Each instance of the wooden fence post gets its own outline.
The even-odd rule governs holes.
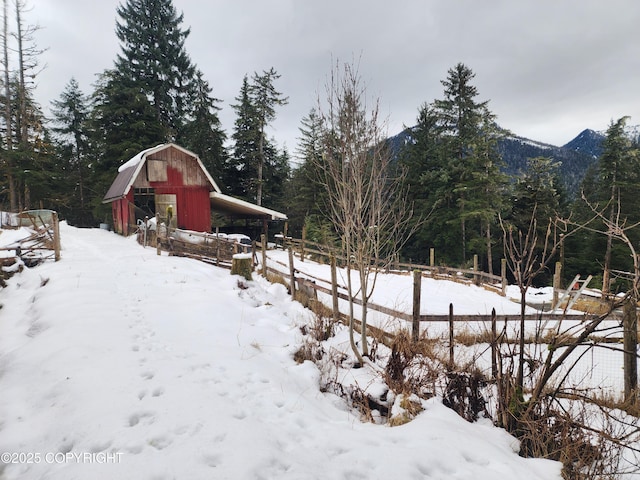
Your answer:
[[[160,231],[160,227],[159,214],[157,211],[155,216],[156,220],[156,244],[157,256],[161,255],[161,246]]]
[[[434,248],[430,248],[429,261],[430,262],[429,265],[432,269],[433,268],[435,263],[435,250]]]
[[[474,272],[478,272],[478,263],[479,265],[478,259],[478,255],[474,253],[473,260],[473,266]],[[474,274],[474,284],[479,286],[480,282],[480,278],[479,274],[475,273]]]
[[[413,307],[412,340],[413,342],[417,342],[419,340],[420,330],[420,313],[421,291],[421,284],[422,274],[420,270],[413,270]]]
[[[637,317],[636,311],[637,307],[634,297],[628,299],[624,306],[623,323],[624,338],[623,342],[624,348],[624,393],[625,401],[631,406],[635,406],[637,398]]]
[[[336,257],[332,252],[330,255],[331,276],[332,294],[332,299],[333,319],[336,323],[340,317],[339,309],[337,285],[337,274]]]
[[[497,340],[497,335],[496,312],[494,307],[491,313],[491,344],[492,350],[491,363],[492,377],[495,381],[498,376],[497,361],[497,347],[498,349]]]
[[[506,276],[506,259],[502,257],[501,262],[501,280],[502,296],[506,296],[507,281]]]
[[[560,282],[561,280],[561,275],[562,263],[558,261],[555,265],[555,271],[553,279],[553,292],[552,309],[555,309],[558,305],[559,295],[559,291],[561,288]]]
[[[52,212],[52,218],[53,228],[54,258],[56,262],[60,260],[60,256],[61,244],[60,239],[59,218],[57,212]]]
[[[291,247],[289,247],[288,250],[289,261],[290,277],[290,289],[292,298],[296,297],[295,296],[296,289],[295,280],[295,273],[294,260],[293,251]]]
[[[303,225],[302,230],[301,248],[300,253],[301,262],[304,262],[305,252],[306,229],[306,225]]]
[[[149,218],[150,217],[146,216],[144,218],[144,233],[143,248],[146,248],[147,243],[148,239],[149,223]]]
[[[282,247],[284,251],[286,247],[285,246],[288,233],[288,221],[285,221],[283,231]]]
[[[264,278],[267,278],[268,274],[267,269],[267,261],[266,250],[267,252],[266,243],[266,235],[262,233],[261,237],[262,261],[262,273]]]
[[[449,308],[449,370],[453,370],[454,366],[454,322],[453,309],[453,305],[454,304],[450,303]]]
[[[219,266],[220,256],[220,245],[219,228],[220,227],[216,226],[216,266]]]

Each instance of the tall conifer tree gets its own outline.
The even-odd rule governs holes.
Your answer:
[[[274,142],[267,138],[266,128],[275,118],[275,107],[286,103],[287,99],[274,89],[274,81],[279,77],[273,68],[260,75],[256,73],[251,80],[245,75],[236,104],[232,106],[236,113],[233,136],[233,152],[226,169],[227,184],[232,194],[237,195],[261,205],[266,197],[273,196],[275,191],[281,191],[283,184],[288,178],[289,166],[284,164]]]
[[[88,122],[89,112],[89,98],[81,90],[77,81],[73,77],[66,86],[59,99],[52,102],[53,130],[57,137],[58,157],[66,173],[65,182],[69,188],[69,204],[64,210],[65,218],[72,224],[87,226],[91,225],[91,216],[88,210],[88,187],[87,182],[89,158],[89,138],[90,134]]]
[[[230,193],[251,201],[255,201],[255,180],[257,176],[259,133],[255,111],[250,95],[248,78],[245,74],[239,95],[235,99],[237,103],[232,106],[236,114],[234,125],[232,154],[227,164],[225,175],[227,187]]]
[[[266,128],[275,118],[275,106],[284,105],[288,104],[288,99],[275,89],[274,83],[280,76],[272,67],[269,71],[265,71],[260,75],[255,72],[252,83],[249,87],[249,91],[254,109],[259,133],[258,139],[256,191],[256,204],[262,205],[264,174],[264,167],[268,160],[265,154],[265,148],[267,141],[266,132]]]
[[[109,70],[100,75],[93,97],[94,107],[90,115],[91,129],[93,133],[96,150],[92,171],[92,189],[94,193],[91,199],[94,215],[102,222],[110,216],[110,206],[101,204],[102,199],[109,187],[120,164],[132,157],[142,150],[164,142],[163,129],[156,119],[156,113],[145,94],[117,71]]]
[[[502,133],[495,122],[495,116],[488,110],[488,102],[478,102],[476,98],[478,94],[476,87],[471,84],[475,74],[464,64],[460,63],[448,71],[448,78],[442,81],[444,88],[444,98],[425,105],[419,111],[418,124],[410,133],[413,140],[402,153],[403,162],[408,169],[409,190],[411,198],[422,213],[429,216],[423,227],[416,234],[416,242],[406,250],[411,255],[417,253],[421,260],[429,246],[435,246],[446,261],[468,261],[469,250],[486,253],[488,269],[492,270],[492,228],[502,207],[507,181],[500,168],[502,162],[497,150],[497,143]],[[451,248],[458,245],[457,252]]]
[[[116,59],[115,68],[123,77],[131,80],[148,98],[155,111],[156,120],[161,125],[164,139],[168,141],[178,141],[189,110],[189,100],[194,90],[195,68],[185,50],[184,43],[190,31],[181,27],[184,15],[178,14],[171,0],[128,0],[117,8],[119,18],[116,27],[116,34],[121,43],[121,52]]]
[[[598,196],[602,203],[606,205],[606,215],[612,225],[616,216],[620,222],[629,225],[640,220],[640,216],[637,212],[637,199],[640,192],[639,183],[640,177],[638,170],[640,166],[637,149],[633,149],[633,144],[625,130],[628,117],[625,116],[612,123],[607,130],[599,163],[599,170],[600,178]],[[612,232],[608,228],[603,270],[603,282],[602,289],[604,293],[608,293],[610,289],[610,278],[613,261],[614,241]],[[619,268],[625,268],[621,264]]]
[[[315,109],[311,109],[308,115],[302,119],[299,129],[300,133],[296,154],[299,164],[291,173],[288,197],[290,199],[287,212],[292,233],[300,236],[303,225],[307,224],[312,230],[318,232],[322,230],[323,217],[322,213],[326,204],[325,190],[320,181],[320,174],[317,169],[322,155],[322,127],[321,120]],[[307,232],[308,238],[321,243],[322,238],[316,237],[309,237],[310,232],[308,227]]]
[[[218,114],[220,100],[211,96],[212,89],[204,78],[202,72],[198,71],[196,75],[195,88],[191,115],[185,126],[183,135],[184,146],[199,155],[205,167],[216,181],[222,181],[225,161],[227,156],[224,144],[227,136],[222,129]]]

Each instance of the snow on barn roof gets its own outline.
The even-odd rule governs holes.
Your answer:
[[[120,173],[127,169],[127,168],[137,166],[149,151],[153,150],[154,151],[160,147],[164,147],[164,143],[159,145],[146,149],[140,152],[123,164],[118,168],[118,172]]]
[[[159,151],[169,148],[174,148],[194,158],[197,162],[200,168],[215,192],[222,192],[202,163],[198,155],[184,148],[172,143],[156,145],[155,146],[142,151],[137,154],[118,168],[118,175],[108,190],[101,203],[109,203],[124,197],[128,194],[135,180],[146,161],[147,157]]]
[[[256,217],[274,220],[285,220],[288,218],[285,214],[233,197],[217,192],[210,192],[210,198],[213,206],[221,212],[239,216],[247,216]]]

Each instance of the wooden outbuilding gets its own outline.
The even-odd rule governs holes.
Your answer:
[[[165,222],[169,214],[172,227],[203,232],[211,231],[211,211],[243,218],[256,218],[266,220],[287,219],[285,214],[243,201],[223,194],[196,154],[175,144],[169,143],[144,150],[119,167],[117,176],[103,199],[103,203],[112,203],[113,227],[117,233],[128,235],[135,232],[137,220],[147,215],[153,216],[157,211]]]

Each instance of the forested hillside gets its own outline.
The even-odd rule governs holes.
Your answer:
[[[596,163],[597,159],[602,152],[602,143],[605,136],[588,128],[561,147],[547,144],[510,133],[505,132],[505,136],[501,136],[497,142],[497,150],[504,163],[502,171],[510,177],[515,179],[526,169],[527,159],[539,157],[549,158],[560,163],[558,175],[569,198],[575,198],[578,194],[581,183],[588,169]],[[389,138],[389,142],[394,153],[397,157],[404,146],[413,142],[412,133],[412,128],[409,128]]]
[[[196,153],[225,193],[287,213],[289,233],[326,243],[340,244],[336,221],[328,202],[337,184],[321,180],[326,158],[334,158],[345,168],[349,165],[347,145],[336,145],[344,127],[326,121],[336,112],[324,111],[321,104],[314,105],[300,122],[294,162],[288,150],[267,134],[281,107],[288,103],[288,92],[278,90],[280,76],[275,67],[246,73],[238,85],[238,94],[231,108],[237,117],[230,131],[225,131],[217,114],[223,107],[212,86],[188,53],[185,43],[191,32],[170,0],[126,0],[116,9],[115,34],[120,46],[110,68],[98,73],[93,91],[84,93],[70,71],[67,86],[52,103],[50,118],[46,118],[34,97],[42,50],[34,43],[33,27],[25,21],[25,4],[17,1],[15,12],[4,11],[7,33],[0,44],[6,57],[2,65],[4,95],[0,95],[0,139],[2,150],[0,165],[0,208],[11,211],[42,207],[54,209],[72,225],[92,226],[111,221],[111,210],[101,202],[120,165],[143,149],[172,141]],[[473,69],[460,62],[448,70],[440,96],[417,105],[414,126],[387,140],[391,160],[363,168],[363,173],[390,164],[402,186],[399,193],[413,217],[396,254],[403,259],[426,263],[430,248],[435,248],[437,263],[468,266],[478,254],[482,270],[495,271],[505,253],[503,240],[509,228],[527,232],[535,221],[535,232],[544,238],[550,221],[571,218],[572,228],[589,221],[595,222],[578,234],[568,234],[563,244],[564,276],[575,272],[599,274],[605,264],[612,269],[627,270],[634,268],[626,244],[606,233],[605,219],[616,218],[628,228],[638,220],[638,128],[627,127],[627,117],[613,121],[606,133],[585,130],[563,146],[547,145],[508,131],[475,86]],[[361,128],[357,152],[375,152],[381,160],[379,145],[369,144]],[[269,230],[273,234],[286,228],[279,223]],[[624,234],[633,240],[636,236],[635,227]],[[349,112],[356,120],[363,112]],[[310,94],[318,86],[309,84]]]

